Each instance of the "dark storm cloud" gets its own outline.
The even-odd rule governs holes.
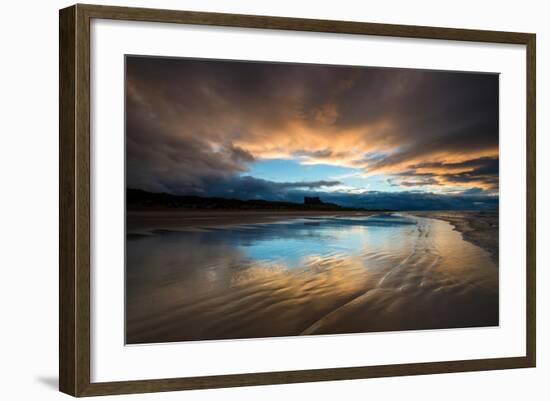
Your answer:
[[[427,162],[418,164],[410,167],[417,169],[432,169],[437,168],[445,170],[472,170],[479,174],[489,174],[493,175],[498,174],[499,164],[498,158],[490,157],[485,157],[479,158],[456,163]]]
[[[429,162],[408,166],[408,170],[400,172],[388,181],[394,186],[415,187],[428,185],[433,186],[452,186],[452,185],[473,187],[490,193],[498,191],[498,184],[499,162],[498,158],[492,157],[484,157],[456,163]]]
[[[371,209],[398,210],[457,210],[480,209],[493,209],[498,208],[499,200],[497,196],[492,196],[488,195],[482,190],[478,188],[474,188],[462,193],[454,194],[447,194],[425,193],[416,191],[388,192],[382,192],[372,191],[367,194],[344,194],[336,192],[329,193],[325,192],[308,192],[294,191],[287,194],[278,200],[285,200],[295,202],[302,202],[304,196],[319,196],[323,201],[337,204],[348,207],[354,207]]]
[[[215,180],[207,183],[207,191],[202,195],[244,199],[249,199],[288,200],[292,198],[302,190],[315,191],[319,191],[341,184],[337,181],[323,181],[281,182],[275,182],[256,178],[249,176],[236,176],[219,180]],[[301,203],[301,195],[299,199]]]
[[[177,193],[208,194],[225,190],[251,195],[256,191],[288,191],[298,188],[313,189],[315,185],[298,187],[275,185],[253,181],[243,177],[254,160],[269,158],[297,158],[305,164],[325,163],[362,169],[365,174],[386,174],[397,184],[407,188],[422,185],[479,187],[484,190],[498,190],[498,75],[455,73],[397,69],[339,67],[314,65],[232,62],[162,58],[128,57],[126,61],[127,87],[127,186],[149,190]]]
[[[321,187],[330,187],[342,184],[338,181],[318,180],[320,181],[311,181],[295,182],[275,183],[280,187],[285,189],[298,188],[304,188],[315,189]]]
[[[394,193],[372,191],[366,194],[353,194],[337,192],[327,192],[326,188],[339,183],[325,182],[277,183],[248,176],[242,177],[232,177],[224,180],[209,182],[207,186],[209,192],[197,194],[205,196],[244,199],[261,199],[277,201],[286,201],[302,203],[305,196],[318,196],[325,202],[335,203],[343,206],[373,209],[410,210],[432,210],[443,209],[447,210],[458,209],[490,209],[498,207],[498,197],[487,195],[486,191],[479,188],[473,188],[460,193],[448,194],[425,193],[416,191],[406,191]],[[192,192],[184,192],[188,194],[196,194]]]

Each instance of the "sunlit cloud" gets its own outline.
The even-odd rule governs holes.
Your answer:
[[[276,191],[309,190],[361,194],[387,189],[404,191],[417,190],[439,193],[465,193],[469,191],[481,191],[486,194],[498,194],[498,75],[453,73],[416,70],[212,61],[198,60],[127,57],[127,186],[172,193],[222,194],[224,189],[245,197]],[[276,159],[297,161],[297,167],[330,166],[350,168],[354,171],[313,181],[327,185],[298,185],[299,181],[283,175],[276,177],[274,187],[258,177],[245,178],[256,162]],[[375,185],[370,177],[383,177]]]

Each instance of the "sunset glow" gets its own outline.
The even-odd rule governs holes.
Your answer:
[[[246,199],[295,200],[310,191],[349,204],[360,202],[359,195],[390,193],[444,194],[458,196],[475,195],[498,200],[498,75],[399,69],[159,58],[127,57],[127,138],[128,186],[155,192],[231,197]]]

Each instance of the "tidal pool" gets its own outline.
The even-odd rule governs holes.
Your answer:
[[[405,214],[388,213],[371,216],[343,216],[296,218],[272,223],[242,224],[214,227],[187,227],[180,230],[153,230],[141,235],[128,235],[126,262],[126,340],[128,344],[202,340],[409,330],[494,326],[499,324],[498,295],[498,268],[485,250],[466,241],[449,223],[436,219]]]

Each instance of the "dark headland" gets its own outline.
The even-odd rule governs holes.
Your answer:
[[[304,197],[304,202],[300,203],[284,201],[275,201],[260,199],[252,199],[246,200],[215,197],[205,197],[186,195],[177,195],[166,193],[154,193],[139,189],[127,189],[126,194],[126,204],[127,210],[157,210],[170,209],[193,210],[260,210],[283,211],[368,211],[387,212],[392,210],[386,209],[369,209],[340,206],[334,203],[324,202],[317,196]]]
[[[184,196],[165,193],[155,193],[137,189],[127,189],[126,195],[127,225],[127,235],[132,236],[158,229],[168,230],[193,229],[204,227],[225,226],[237,224],[249,224],[275,222],[284,219],[289,219],[322,216],[370,215],[390,211],[381,209],[371,210],[357,208],[345,207],[332,203],[327,203],[316,197],[305,197],[303,203],[276,201],[271,201],[260,199],[247,200],[220,198],[214,197]]]

